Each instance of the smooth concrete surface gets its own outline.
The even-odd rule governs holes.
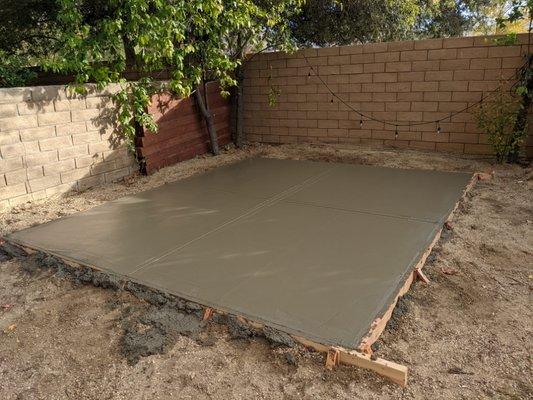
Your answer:
[[[165,186],[107,203],[87,211],[15,233],[7,238],[15,242],[110,272],[208,306],[245,316],[273,327],[323,343],[355,347],[368,331],[373,320],[389,306],[414,265],[430,243],[471,179],[471,174],[395,169],[355,165],[256,158],[248,160]]]

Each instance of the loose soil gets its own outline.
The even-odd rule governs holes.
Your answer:
[[[531,301],[533,253],[533,169],[529,167],[493,165],[486,159],[402,150],[302,145],[272,147],[256,145],[242,150],[229,149],[218,157],[202,157],[164,169],[149,177],[136,176],[116,184],[21,205],[0,213],[0,235],[94,207],[104,202],[161,185],[252,156],[329,161],[394,167],[465,171],[494,171],[494,179],[477,183],[454,215],[451,230],[447,230],[424,266],[430,285],[416,283],[400,303],[389,326],[375,347],[379,356],[408,366],[410,373],[408,388],[403,389],[368,371],[345,366],[329,372],[323,368],[323,355],[280,344],[288,339],[278,332],[266,332],[266,337],[258,337],[234,321],[202,323],[195,309],[170,306],[165,299],[155,300],[113,284],[67,273],[61,268],[53,268],[47,256],[13,257],[0,252],[0,392],[2,399],[287,399],[426,399],[485,398],[518,399],[533,398]]]

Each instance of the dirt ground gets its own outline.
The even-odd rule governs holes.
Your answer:
[[[468,171],[495,170],[493,180],[479,182],[461,204],[453,219],[453,227],[437,245],[424,268],[431,284],[415,283],[379,342],[378,356],[409,366],[408,388],[403,389],[368,371],[344,366],[330,372],[323,367],[323,357],[316,353],[276,346],[262,338],[237,338],[223,325],[211,323],[204,326],[166,308],[151,305],[128,292],[87,285],[53,270],[39,268],[46,260],[34,258],[8,259],[0,254],[0,395],[2,399],[353,399],[468,399],[491,398],[520,399],[533,398],[531,292],[533,281],[533,167],[495,166],[487,160],[432,153],[352,147],[300,146],[253,146],[243,150],[228,150],[221,156],[194,159],[163,170],[150,177],[137,176],[120,183],[19,206],[0,214],[0,235],[93,207],[103,202],[154,187],[251,156],[320,160],[410,168]]]

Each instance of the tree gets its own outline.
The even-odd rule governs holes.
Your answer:
[[[290,24],[297,44],[307,46],[324,46],[424,38],[461,36],[495,23],[496,15],[492,15],[489,11],[507,2],[503,0],[309,0],[302,6],[302,12],[292,18]]]
[[[118,117],[126,137],[133,143],[136,123],[153,131],[157,129],[154,119],[145,111],[152,94],[160,90],[169,90],[180,96],[188,96],[209,77],[219,80],[224,92],[236,82],[231,74],[237,64],[229,55],[223,38],[249,25],[249,14],[256,6],[249,0],[231,1],[225,0],[128,0],[104,1],[99,16],[89,12],[93,7],[85,7],[89,3],[75,0],[60,0],[59,20],[62,25],[60,39],[62,46],[45,64],[46,68],[58,72],[74,74],[78,90],[83,91],[83,83],[96,82],[100,88],[112,82],[119,82],[123,87],[115,97],[119,109]],[[136,82],[126,82],[121,76],[130,64],[145,75]],[[166,69],[170,78],[167,84],[155,84],[152,75]],[[217,152],[216,141],[214,139],[212,149]]]
[[[248,19],[249,23],[239,31],[233,31],[224,39],[227,44],[230,56],[236,63],[235,75],[236,83],[233,106],[235,110],[235,143],[239,147],[244,143],[243,126],[243,96],[244,64],[256,54],[266,50],[282,50],[291,51],[296,47],[289,25],[291,18],[299,13],[302,0],[254,0],[255,7],[249,9]]]
[[[321,46],[342,45],[393,40],[406,37],[413,29],[420,11],[417,0],[309,0],[302,6],[302,12],[291,19],[291,29],[297,43],[303,46]]]
[[[513,18],[512,14],[515,2],[507,0],[494,0],[482,8],[482,17],[479,22],[474,28],[475,34],[490,35],[497,35],[528,32],[528,22],[526,17],[522,15],[518,18]],[[525,3],[524,0],[518,3]]]
[[[56,19],[58,8],[55,0],[22,0],[18,1],[6,0],[0,0],[0,87],[21,86],[35,76],[35,72],[27,68],[33,65],[37,65],[43,57],[53,51],[57,46],[57,34],[58,28]]]
[[[243,22],[238,29],[227,29],[219,31],[219,37],[213,36],[217,44],[223,44],[225,53],[228,57],[232,76],[235,80],[231,84],[236,88],[234,105],[236,117],[236,126],[235,141],[238,147],[243,144],[242,123],[243,109],[242,105],[243,65],[246,61],[249,52],[260,51],[260,46],[264,49],[272,48],[281,49],[289,49],[291,43],[287,28],[288,16],[297,11],[301,0],[253,0],[249,2],[236,2],[230,3]],[[213,146],[213,153],[218,154],[217,135],[215,129],[213,118],[209,109],[209,103],[206,97],[202,98],[199,85],[194,92],[196,102],[205,120]],[[188,60],[199,66],[203,72],[201,82],[204,87],[203,94],[207,96],[207,90],[205,90],[205,82],[219,78],[221,75],[214,73],[214,67],[210,62],[210,54],[206,49],[196,53],[195,57]]]
[[[418,38],[430,38],[463,36],[472,33],[475,28],[493,21],[485,12],[489,6],[502,2],[500,0],[424,0],[420,2],[420,12],[415,29],[415,36]]]
[[[229,88],[242,80],[242,68],[238,67],[245,61],[247,52],[266,47],[287,48],[288,38],[286,26],[287,15],[296,11],[301,0],[196,0],[192,1],[182,0],[22,0],[16,4],[8,0],[1,0],[3,8],[0,43],[0,82],[6,86],[21,85],[29,78],[27,67],[31,65],[41,66],[46,70],[74,76],[73,88],[83,93],[85,83],[94,82],[101,88],[112,82],[119,82],[123,87],[114,97],[118,110],[118,118],[128,142],[133,146],[136,123],[155,132],[157,127],[151,116],[144,111],[154,92],[168,90],[180,96],[193,95],[206,122],[214,154],[218,153],[217,137],[207,97],[201,96],[203,86],[210,80],[219,80],[224,95]],[[142,72],[138,82],[126,82],[123,78],[125,72],[132,69]],[[166,85],[156,82],[161,70],[171,77]],[[238,104],[242,105],[242,99],[239,95]],[[238,119],[242,121],[242,109]]]
[[[229,95],[228,88],[237,83],[233,74],[244,58],[247,50],[261,43],[270,44],[272,38],[284,36],[283,19],[289,4],[292,8],[301,0],[238,0],[100,0],[99,7],[89,0],[58,0],[60,4],[58,19],[61,25],[60,41],[62,45],[58,51],[50,56],[44,65],[47,69],[57,72],[74,74],[78,90],[83,91],[85,82],[96,82],[100,88],[112,82],[119,82],[123,88],[114,96],[118,107],[118,119],[129,142],[132,146],[135,135],[135,123],[155,132],[157,127],[152,117],[145,111],[152,94],[157,91],[168,90],[180,96],[188,96],[193,94],[206,123],[209,132],[213,153],[218,154],[217,137],[207,98],[202,96],[202,88],[209,80],[218,80],[222,88],[222,95]],[[145,75],[136,82],[126,82],[122,77],[125,70],[132,66]],[[162,70],[166,70],[170,78],[164,85],[154,82],[153,75]]]

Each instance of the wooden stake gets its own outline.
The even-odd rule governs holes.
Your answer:
[[[340,361],[340,352],[338,349],[334,348],[330,348],[327,352],[325,365],[328,370],[332,370],[335,366],[338,366]]]
[[[365,355],[355,351],[346,351],[340,353],[340,363],[357,366],[358,367],[371,370],[387,378],[403,387],[407,386],[408,369],[407,367],[396,363],[379,358],[372,360],[369,355]]]
[[[206,307],[204,311],[203,317],[203,321],[207,321],[208,320],[212,317],[213,313],[213,309],[209,307]]]
[[[432,241],[417,263],[414,267],[413,273],[410,274],[399,291],[396,297],[381,317],[375,319],[371,325],[370,329],[357,348],[357,350],[365,354],[372,354],[371,345],[378,340],[379,337],[384,330],[388,321],[389,321],[392,316],[393,311],[400,297],[404,295],[409,290],[412,283],[418,278],[428,284],[429,280],[422,271],[422,270],[427,258],[440,238],[442,232],[442,228],[436,234]],[[457,209],[461,201],[480,178],[481,173],[477,173],[472,176],[472,178],[464,190],[461,197],[456,203],[453,209],[446,220],[448,222],[452,220],[453,215]]]
[[[298,336],[293,336],[294,339],[306,347],[311,348],[316,351],[327,353],[326,362],[326,368],[330,369],[337,365],[341,364],[350,365],[371,370],[396,383],[403,387],[407,385],[408,367],[379,358],[373,359],[370,355],[354,350],[350,350],[340,347],[324,345]]]
[[[476,175],[478,180],[483,181],[492,179],[493,175],[494,175],[494,171],[490,171],[488,172],[478,172]]]
[[[293,339],[306,347],[311,348],[319,352],[326,353],[326,368],[332,368],[340,363],[359,367],[372,370],[398,384],[405,387],[407,380],[407,367],[380,358],[372,359],[370,354],[364,354],[358,351],[345,349],[340,347],[334,347],[327,345],[318,343],[292,334]],[[54,255],[73,267],[99,270],[93,266],[81,264],[68,259],[63,256]],[[222,315],[228,314],[221,310],[216,310],[210,307],[204,307],[203,320],[210,319],[215,312]],[[235,317],[240,321],[258,329],[264,328],[264,324],[236,315]],[[36,250],[24,247],[27,252],[37,251]],[[19,243],[9,242],[20,247],[22,247]],[[409,280],[414,278],[412,273]]]
[[[417,268],[416,270],[417,278],[419,279],[426,284],[429,284],[430,282],[430,281],[423,272],[421,268]]]

